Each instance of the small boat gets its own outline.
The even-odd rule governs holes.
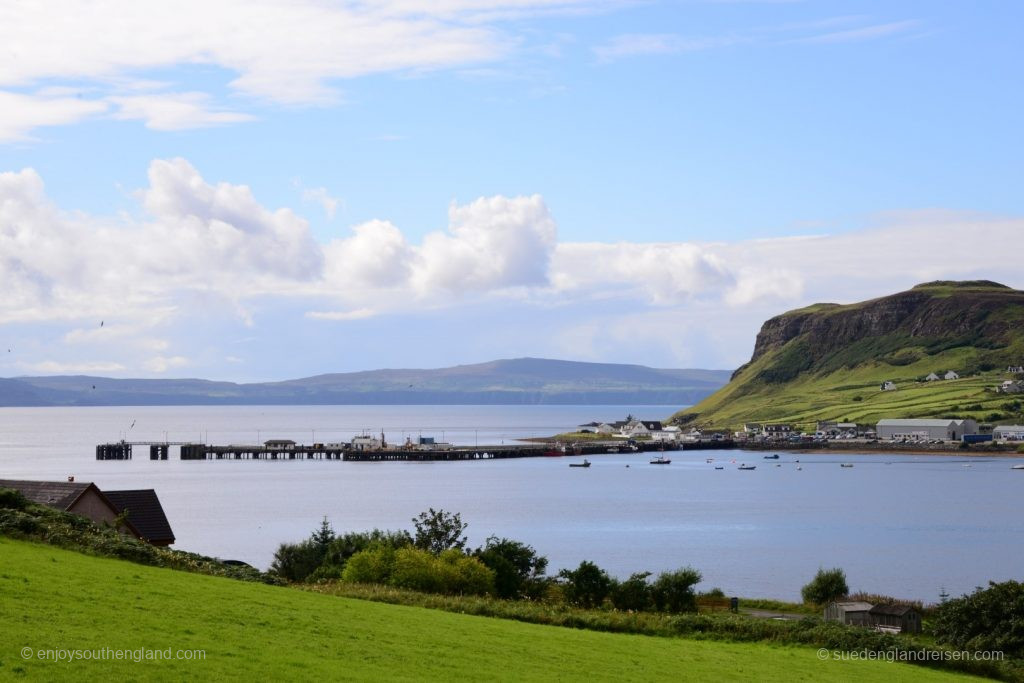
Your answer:
[[[799,466],[795,469],[800,470],[804,469],[801,467],[803,466]]]
[[[763,456],[763,459],[777,460],[781,457],[777,454],[772,454],[774,455],[767,455]]]
[[[755,465],[750,465],[742,464],[736,469],[741,470],[753,470],[757,469]]]
[[[671,463],[671,460],[666,458],[663,456],[658,456],[651,460],[649,464],[653,464],[660,465],[664,464],[666,465]]]
[[[1024,470],[1024,464],[1018,464],[1020,465],[1015,465],[1010,469],[1017,470]]]
[[[724,470],[724,466],[715,466],[714,469],[717,470]]]
[[[778,463],[774,466],[777,467],[781,467],[781,464]]]
[[[706,463],[712,463],[714,459],[712,458],[707,458],[706,461]]]
[[[569,463],[569,467],[578,467],[589,468],[591,465],[590,460],[585,459],[580,463]]]
[[[843,468],[853,468],[855,464],[851,463],[842,463],[839,465]]]

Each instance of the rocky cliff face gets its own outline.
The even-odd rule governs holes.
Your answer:
[[[927,283],[901,293],[852,305],[821,304],[779,315],[765,322],[757,337],[751,362],[799,338],[802,352],[808,355],[806,368],[812,367],[814,362],[863,340],[886,337],[906,339],[906,346],[935,344],[937,340],[954,344],[959,340],[988,348],[997,348],[1018,326],[1019,314],[1024,311],[1024,292],[989,281]],[[1007,307],[1021,306],[1016,315],[1007,315]]]

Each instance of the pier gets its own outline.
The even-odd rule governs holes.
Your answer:
[[[285,440],[274,440],[259,444],[212,445],[190,442],[167,442],[125,441],[96,445],[96,460],[131,460],[133,446],[148,446],[151,460],[168,460],[171,446],[179,447],[179,459],[190,461],[223,460],[324,460],[358,462],[385,462],[398,461],[421,462],[485,460],[536,457],[548,457],[671,450],[689,450],[698,446],[694,444],[607,441],[569,444],[532,444],[469,446],[453,446],[442,448],[396,447],[358,448],[348,444],[321,444],[304,445]],[[704,448],[722,448],[732,446],[707,442]]]

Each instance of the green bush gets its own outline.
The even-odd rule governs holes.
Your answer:
[[[473,555],[494,572],[495,590],[497,596],[506,599],[526,597],[537,597],[539,590],[544,584],[543,577],[547,567],[548,561],[545,557],[538,555],[532,546],[513,540],[491,536],[486,541],[485,545],[475,551]]]
[[[346,563],[342,575],[342,580],[357,583],[384,584],[390,580],[396,559],[396,550],[386,546],[381,546],[354,553]]]
[[[937,641],[965,650],[982,651],[1002,651],[1006,657],[1024,657],[1024,584],[1016,581],[1007,581],[1002,583],[990,582],[988,588],[977,588],[973,594],[946,601],[937,608],[932,623],[932,631]]]
[[[611,600],[615,609],[640,612],[649,610],[653,604],[650,585],[647,580],[651,573],[647,572],[633,573],[627,580],[614,583],[611,592]]]
[[[12,489],[4,488],[0,488],[0,509],[6,509],[23,510],[28,506],[29,502],[19,491]]]
[[[463,522],[459,513],[449,513],[443,510],[436,510],[429,508],[427,512],[422,512],[416,517],[412,519],[415,528],[414,545],[419,548],[438,555],[445,550],[453,548],[460,550],[464,549],[468,538],[463,535],[469,524]]]
[[[818,570],[814,578],[800,590],[804,601],[818,605],[823,605],[844,596],[849,593],[844,570],[837,568],[826,570],[822,568]]]
[[[702,577],[699,571],[691,567],[685,567],[672,572],[663,572],[654,581],[651,588],[651,594],[656,610],[675,613],[686,612],[693,612],[697,611],[696,596],[693,588],[700,582]]]
[[[563,592],[567,602],[586,608],[600,607],[611,591],[612,581],[611,577],[594,563],[583,560],[576,570],[563,570],[559,572],[559,576],[563,581]]]

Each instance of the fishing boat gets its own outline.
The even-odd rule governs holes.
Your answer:
[[[741,470],[753,470],[757,469],[755,465],[750,465],[742,464],[736,469]]]
[[[1018,464],[1020,465],[1015,465],[1010,469],[1017,470],[1024,470],[1024,464]]]
[[[724,466],[715,466],[714,469],[717,470],[724,470]]]
[[[842,463],[839,465],[843,468],[853,468],[855,464],[851,463]]]
[[[650,464],[661,465],[666,465],[671,463],[671,460],[659,455],[650,461]]]
[[[569,463],[569,467],[576,467],[589,468],[591,465],[590,460],[585,459],[580,463]]]
[[[763,456],[763,459],[776,460],[780,458],[781,457],[777,454],[772,454],[774,455],[767,455]]]

